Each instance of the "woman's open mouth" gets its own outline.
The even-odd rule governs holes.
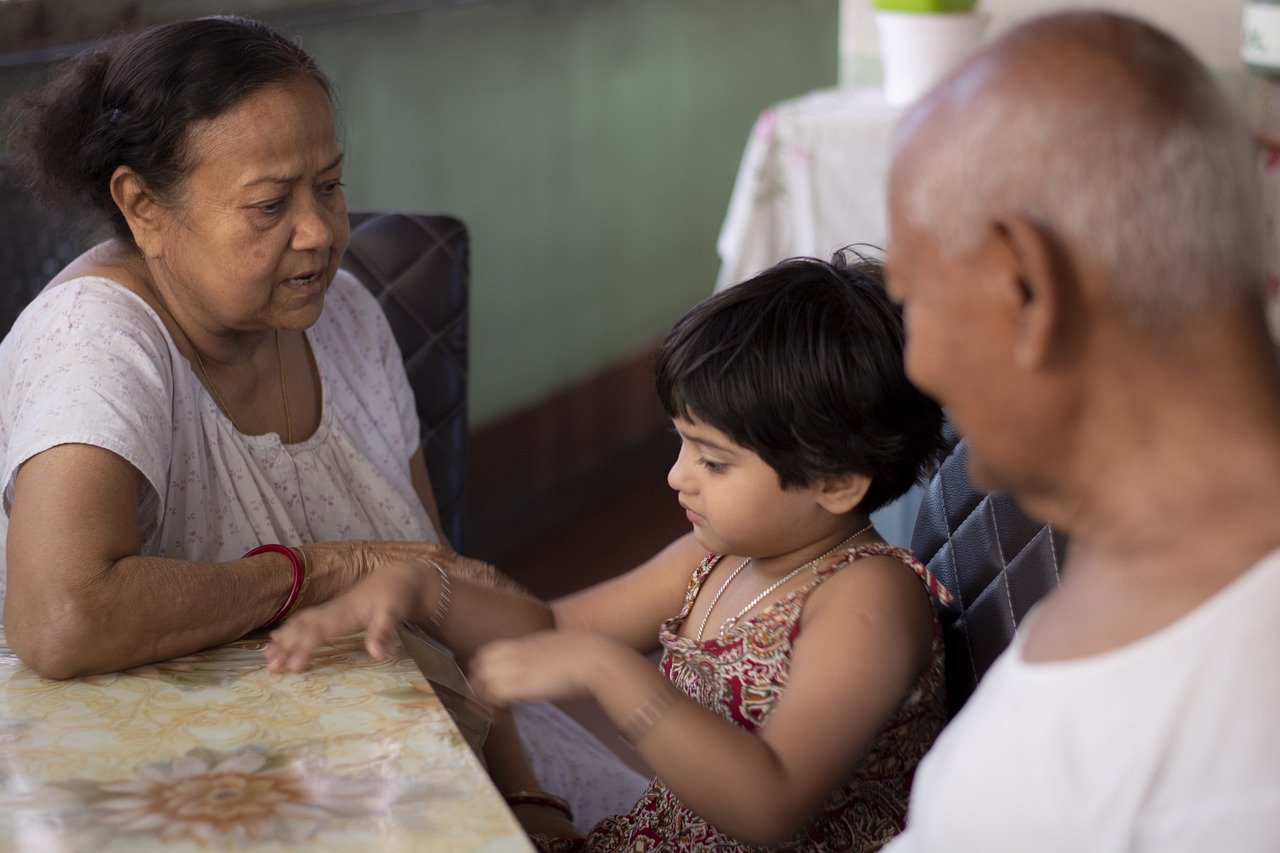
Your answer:
[[[296,290],[306,293],[322,292],[325,285],[325,268],[320,268],[294,277],[283,280],[282,284]]]

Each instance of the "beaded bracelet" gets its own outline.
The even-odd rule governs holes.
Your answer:
[[[439,573],[441,587],[439,596],[427,627],[433,632],[440,628],[450,609],[452,598],[452,589],[451,578],[447,571],[438,563],[432,560],[426,560],[426,563]]]
[[[284,603],[263,626],[260,630],[266,630],[276,627],[290,614],[297,604],[307,579],[307,574],[303,561],[292,548],[276,543],[269,543],[254,548],[244,554],[244,558],[271,552],[281,554],[288,558],[293,568],[293,583],[290,591]]]
[[[538,790],[520,790],[507,793],[503,795],[506,802],[509,806],[522,805],[538,805],[552,808],[560,812],[569,822],[573,822],[574,816],[571,806],[565,799],[547,792]]]

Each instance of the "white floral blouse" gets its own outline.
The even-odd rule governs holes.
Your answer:
[[[3,510],[0,514],[0,605],[4,589],[4,550],[16,471],[28,458],[60,444],[83,443],[108,449],[134,465],[146,479],[139,515],[143,554],[213,561],[231,560],[263,542],[300,543],[347,539],[433,540],[437,538],[412,484],[407,463],[419,445],[419,423],[400,354],[382,310],[369,292],[350,274],[339,271],[328,293],[321,318],[306,332],[320,374],[323,402],[319,429],[307,440],[286,446],[277,434],[250,436],[238,432],[205,389],[151,307],[121,285],[105,278],[82,277],[48,289],[29,305],[0,346],[0,479],[3,486]]]

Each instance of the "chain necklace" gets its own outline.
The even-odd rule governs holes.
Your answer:
[[[196,357],[196,361],[205,384],[221,409],[237,432],[243,432],[237,424],[231,410],[208,374],[199,351],[188,337],[188,341]],[[285,385],[285,375],[278,328],[275,332],[275,341],[279,370],[279,380],[286,427],[284,439],[285,444],[292,444],[291,422]]]
[[[732,630],[739,620],[749,612],[766,597],[805,570],[815,568],[821,561],[842,549],[859,536],[873,528],[873,522],[852,534],[830,550],[803,564],[768,586],[736,614],[725,620],[717,633],[717,638],[722,639],[726,633]],[[696,642],[701,642],[710,615],[725,591],[742,570],[751,562],[753,558],[747,558],[726,578],[713,597],[710,604],[701,621],[696,637]]]

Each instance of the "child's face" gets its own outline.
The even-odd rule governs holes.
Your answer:
[[[777,474],[756,452],[737,444],[720,430],[699,421],[676,418],[672,421],[682,441],[678,458],[668,474],[668,483],[677,493],[699,543],[709,551],[744,557],[777,557],[810,544],[830,522],[831,516],[819,505],[819,485],[783,489]]]

